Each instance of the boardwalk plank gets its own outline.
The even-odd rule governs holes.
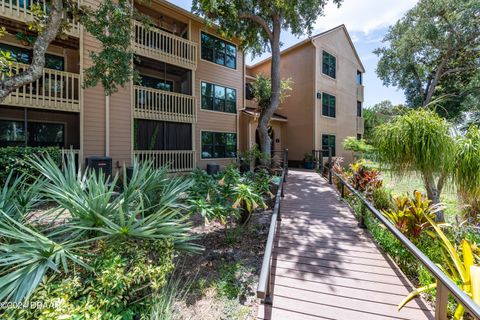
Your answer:
[[[416,299],[401,311],[397,311],[397,305],[413,287],[397,267],[375,244],[367,232],[358,227],[358,223],[347,205],[340,201],[337,192],[323,180],[317,173],[300,170],[291,170],[286,185],[286,196],[281,203],[282,220],[278,226],[272,261],[273,305],[259,307],[258,319],[290,320],[339,319],[369,320],[384,319],[434,319],[433,314],[421,299]]]

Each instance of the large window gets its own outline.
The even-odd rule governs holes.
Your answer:
[[[28,122],[27,125],[27,130],[25,130],[25,124],[23,121],[13,120],[0,120],[0,146],[22,146],[26,145],[34,147],[39,147],[54,146],[63,147],[65,139],[65,125],[60,123]]]
[[[362,117],[362,102],[358,101],[357,102],[357,117]]]
[[[335,118],[336,116],[336,97],[332,95],[323,92],[322,97],[322,115]]]
[[[231,88],[227,88],[222,86],[216,85],[210,83],[202,82],[201,93],[201,108],[206,110],[210,110],[231,113],[236,113],[236,90]]]
[[[335,135],[329,135],[325,134],[323,135],[322,136],[322,145],[323,155],[324,157],[328,157],[329,155],[329,148],[332,148],[332,156],[335,156],[336,154],[336,139]]]
[[[206,159],[211,158],[235,158],[237,154],[237,133],[210,132],[204,131],[201,136],[202,140],[202,158]]]
[[[322,68],[322,72],[330,77],[335,79],[336,77],[336,60],[335,56],[332,55],[325,51],[323,51],[323,56],[322,61],[323,59]]]
[[[213,62],[217,64],[225,66],[236,70],[236,47],[235,45],[203,32],[201,34],[201,53],[202,59]]]
[[[17,62],[27,64],[31,64],[32,62],[33,53],[32,50],[0,43],[0,51],[9,52],[13,60]],[[49,54],[45,54],[45,67],[51,69],[60,71],[64,71],[65,66],[63,57]]]
[[[179,123],[175,122],[159,121],[139,119],[135,119],[134,124],[134,150],[192,150],[192,125],[187,123]]]

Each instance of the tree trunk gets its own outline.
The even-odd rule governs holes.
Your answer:
[[[273,16],[272,36],[270,41],[272,54],[271,63],[271,87],[272,93],[270,104],[265,108],[261,110],[258,122],[258,129],[260,144],[260,149],[262,153],[270,156],[272,142],[269,136],[268,131],[270,120],[278,107],[280,102],[281,79],[280,72],[280,44],[281,22],[279,17]],[[262,165],[269,166],[270,164],[270,157],[265,157],[262,160]]]
[[[423,175],[424,185],[427,192],[427,195],[428,199],[432,201],[432,204],[439,204],[440,202],[440,195],[443,187],[444,177],[444,176],[439,177],[438,185],[435,184],[435,180],[433,176],[433,174],[429,173],[430,174],[425,174]],[[436,212],[436,216],[435,221],[438,222],[443,222],[445,221],[444,216],[444,210],[440,210]]]
[[[0,81],[0,103],[2,103],[9,94],[22,86],[34,82],[42,76],[45,63],[45,54],[50,43],[55,39],[60,28],[63,12],[63,4],[62,0],[53,0],[51,4],[49,15],[45,29],[40,33],[33,46],[33,53],[32,64],[23,72],[7,77],[3,80]]]

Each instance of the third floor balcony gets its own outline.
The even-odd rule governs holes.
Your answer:
[[[191,70],[195,70],[197,65],[197,44],[191,41],[162,30],[153,26],[147,26],[137,21],[133,21],[133,41],[132,45],[136,54],[153,59],[154,59]]]

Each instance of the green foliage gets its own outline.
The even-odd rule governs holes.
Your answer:
[[[439,210],[439,207],[435,205],[431,205],[431,201],[427,199],[420,191],[414,191],[412,198],[407,195],[393,197],[393,203],[396,208],[388,210],[381,211],[390,221],[393,224],[414,243],[418,240],[423,231],[430,227],[427,218],[434,219],[436,210]]]
[[[304,36],[312,31],[314,24],[318,17],[322,15],[324,11],[324,7],[328,1],[324,0],[315,0],[305,1],[300,4],[294,1],[283,1],[267,2],[247,1],[237,0],[233,1],[221,0],[193,0],[192,11],[210,20],[220,27],[224,35],[229,36],[234,36],[242,41],[243,47],[250,49],[255,54],[260,54],[264,52],[269,43],[269,36],[263,28],[258,22],[259,18],[264,21],[266,26],[271,26],[273,17],[278,18],[281,23],[281,27],[286,30],[297,36]],[[341,0],[333,0],[332,2],[339,5]],[[249,18],[253,15],[258,17],[258,19]]]
[[[262,153],[257,144],[256,143],[253,147],[245,151],[240,155],[240,159],[246,164],[250,165],[252,162],[256,162],[257,161],[262,162],[262,160],[269,160],[271,155]]]
[[[17,221],[23,221],[29,212],[35,208],[40,202],[41,198],[40,194],[41,184],[39,180],[32,182],[24,175],[19,176],[15,178],[13,177],[13,173],[11,173],[0,191],[0,210]]]
[[[37,171],[28,163],[29,158],[35,155],[40,156],[44,156],[48,155],[50,158],[54,159],[55,165],[60,166],[61,160],[61,151],[56,147],[4,147],[0,149],[0,185],[3,185],[6,181],[7,177],[11,174],[15,177],[21,175],[25,175],[26,177],[38,175]]]
[[[465,135],[459,138],[456,146],[454,179],[458,190],[458,193],[466,206],[465,210],[466,216],[477,222],[480,217],[480,162],[480,132],[479,128],[475,126],[471,126]]]
[[[131,46],[132,33],[130,19],[134,17],[135,12],[130,1],[123,0],[117,1],[107,0],[101,2],[97,8],[93,9],[83,7],[83,13],[80,20],[87,31],[100,41],[103,49],[99,52],[90,52],[90,57],[93,62],[92,66],[84,70],[85,76],[84,87],[95,87],[98,83],[102,84],[106,94],[110,95],[118,91],[118,85],[123,86],[132,79],[137,79],[138,74],[132,67],[132,63],[134,56]]]
[[[220,268],[218,277],[215,281],[214,285],[220,295],[229,299],[235,299],[241,296],[245,296],[248,291],[248,287],[253,280],[248,276],[252,274],[252,271],[243,266],[240,262],[236,262],[231,264],[225,262]]]
[[[350,136],[345,138],[343,142],[343,146],[345,150],[349,150],[354,152],[363,153],[370,153],[373,151],[373,147],[371,145],[367,144],[365,140],[363,139],[357,139],[356,137]]]
[[[422,106],[429,102],[429,92],[433,99],[444,97],[441,101],[437,100],[437,111],[443,116],[453,119],[458,118],[464,110],[463,102],[475,92],[468,92],[469,85],[478,75],[480,68],[480,53],[478,49],[480,42],[478,27],[480,20],[480,7],[477,0],[458,1],[454,0],[422,0],[402,18],[393,25],[383,40],[388,45],[374,51],[380,58],[377,68],[377,74],[384,84],[396,86],[404,90],[409,106],[413,107]]]
[[[261,195],[255,193],[252,187],[246,184],[241,183],[235,186],[233,190],[233,197],[234,201],[231,207],[235,209],[240,209],[241,219],[243,223],[248,222],[253,211],[259,207],[266,208],[266,206]]]
[[[351,173],[347,174],[348,180],[356,190],[367,193],[367,196],[370,200],[371,196],[371,192],[376,189],[383,187],[383,181],[378,170],[371,167],[369,161],[360,160],[350,165],[350,169]]]
[[[257,74],[255,81],[251,83],[252,87],[252,93],[257,104],[261,110],[266,109],[271,103],[272,93],[271,78],[263,74]],[[282,102],[289,96],[287,92],[292,90],[292,81],[289,77],[288,79],[282,79],[280,83],[280,102]]]
[[[388,189],[384,187],[380,187],[378,188],[374,188],[371,194],[372,194],[372,201],[374,205],[374,207],[378,209],[379,210],[386,210],[391,209],[393,205],[391,199],[391,190]]]
[[[169,239],[163,240],[119,243],[119,246],[109,246],[105,243],[100,242],[95,256],[90,263],[92,270],[81,270],[76,274],[61,278],[56,275],[43,279],[42,283],[35,292],[34,296],[37,303],[42,303],[46,308],[18,308],[6,310],[6,319],[97,319],[134,319],[142,314],[149,314],[153,296],[160,294],[167,283],[167,276],[173,269],[173,244]]]
[[[391,101],[387,100],[383,101],[378,103],[371,107],[364,109],[362,116],[365,121],[364,128],[365,126],[364,137],[369,143],[373,139],[374,131],[376,127],[387,122],[391,120],[394,116],[403,114],[409,109],[402,105],[393,105]]]

